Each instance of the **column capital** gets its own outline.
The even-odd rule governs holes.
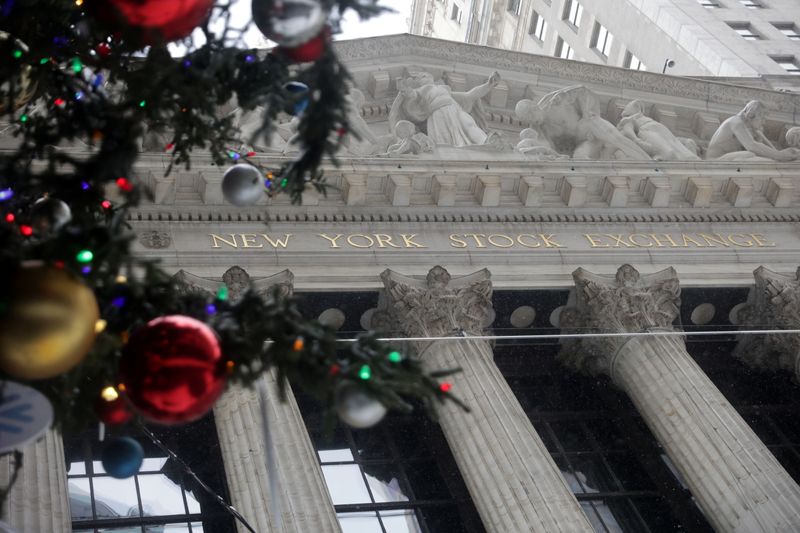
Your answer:
[[[572,273],[576,288],[572,304],[563,310],[560,319],[562,331],[566,333],[622,333],[672,329],[672,323],[679,314],[680,298],[680,287],[675,270],[670,268],[648,275],[641,275],[632,265],[626,264],[620,267],[614,276],[595,274],[580,268]],[[566,339],[562,344],[562,349],[559,356],[566,365],[590,373],[611,373],[612,359],[626,340],[623,336],[610,338]]]
[[[401,329],[405,335],[412,337],[430,337],[450,335],[461,330],[474,334],[481,334],[494,316],[491,300],[492,290],[489,271],[484,269],[465,276],[453,277],[440,265],[430,270],[424,280],[405,276],[387,269],[380,275],[384,285],[377,311],[373,317],[373,326],[387,331]]]
[[[776,273],[762,266],[754,271],[755,285],[751,290],[746,305],[738,312],[739,326],[746,329],[800,329],[800,268],[792,275]],[[800,377],[800,335],[790,335],[751,335],[741,336],[733,355],[753,367],[776,369],[784,369],[796,372]]]
[[[184,292],[189,293],[195,292],[215,294],[221,285],[227,286],[229,293],[228,299],[232,302],[237,302],[250,286],[260,295],[266,297],[275,286],[279,287],[279,293],[283,296],[290,296],[293,291],[293,273],[287,269],[271,276],[260,278],[253,278],[242,268],[238,266],[232,266],[219,278],[213,278],[201,277],[182,270],[177,272],[172,279],[179,284]]]

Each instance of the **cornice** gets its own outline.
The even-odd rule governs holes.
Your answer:
[[[707,102],[712,108],[714,104],[740,105],[750,100],[757,99],[766,102],[773,110],[795,116],[800,108],[800,95],[693,78],[681,77],[580,62],[544,56],[406,34],[395,35],[335,42],[335,47],[339,56],[354,68],[358,62],[374,61],[379,58],[384,65],[393,58],[402,59],[404,64],[412,63],[417,58],[427,58],[451,64],[454,69],[460,66],[471,65],[581,83],[589,83],[617,87],[621,94],[636,94],[639,98],[643,92],[686,98]]]

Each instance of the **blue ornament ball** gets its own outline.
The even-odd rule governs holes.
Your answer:
[[[303,83],[295,81],[292,81],[285,84],[284,88],[290,95],[290,96],[286,111],[293,116],[297,116],[303,113],[309,104],[309,87]]]
[[[135,439],[128,437],[115,437],[107,440],[103,449],[101,457],[103,467],[108,474],[115,478],[121,479],[130,477],[138,473],[143,461],[144,455],[144,451],[141,445]]]

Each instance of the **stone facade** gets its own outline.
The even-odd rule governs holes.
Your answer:
[[[761,327],[797,328],[800,182],[791,131],[800,102],[800,95],[694,79],[670,77],[405,35],[338,43],[337,48],[354,75],[359,126],[370,129],[373,139],[349,144],[337,167],[324,164],[331,190],[326,197],[308,191],[303,207],[291,206],[285,197],[265,198],[255,207],[225,205],[218,187],[224,170],[199,153],[191,168],[162,177],[166,155],[146,151],[139,160],[138,179],[157,193],[130,215],[139,255],[159,260],[193,291],[213,291],[224,282],[234,299],[250,283],[263,293],[276,282],[289,291],[381,291],[381,301],[370,322],[376,325],[391,323],[413,342],[424,363],[433,367],[460,365],[465,371],[453,379],[473,413],[445,406],[440,409],[442,429],[486,531],[591,531],[590,523],[544,443],[494,362],[492,344],[477,337],[493,322],[492,290],[573,289],[572,300],[551,319],[560,330],[624,334],[672,331],[681,287],[752,288],[751,299],[738,313],[741,328],[754,316],[770,317]],[[561,355],[563,371],[609,375],[632,402],[665,451],[713,527],[724,532],[793,531],[800,529],[800,488],[689,355],[680,336],[565,340]],[[339,524],[296,402],[278,403],[275,383],[269,375],[260,390],[269,400],[280,488],[281,521],[272,516],[276,495],[269,490],[258,394],[249,391],[229,390],[214,410],[233,504],[263,531],[339,531]],[[43,512],[63,520],[63,510],[44,506],[31,517],[24,499],[48,486],[53,500],[63,500],[64,463],[48,439],[30,477],[39,477],[38,487],[24,483],[12,497],[9,521],[22,532],[41,529]],[[761,367],[797,368],[796,335],[781,343],[744,337],[740,355]],[[257,161],[276,166],[293,157],[291,144],[271,138],[258,150]],[[445,108],[469,142],[444,142],[438,112]],[[745,158],[707,157],[716,137],[740,144]],[[764,102],[765,115],[752,122],[744,111],[749,101]],[[740,125],[772,153],[742,141]],[[50,521],[47,531],[68,531],[67,525]],[[466,340],[425,339],[455,335]],[[727,121],[741,117],[735,132]],[[38,471],[48,466],[47,481]]]

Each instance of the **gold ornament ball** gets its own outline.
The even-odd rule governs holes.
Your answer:
[[[5,312],[0,315],[0,369],[15,378],[32,380],[51,378],[69,370],[84,358],[92,346],[95,336],[95,326],[99,318],[99,310],[93,291],[77,278],[65,271],[46,266],[21,267],[12,280],[7,294]]]

